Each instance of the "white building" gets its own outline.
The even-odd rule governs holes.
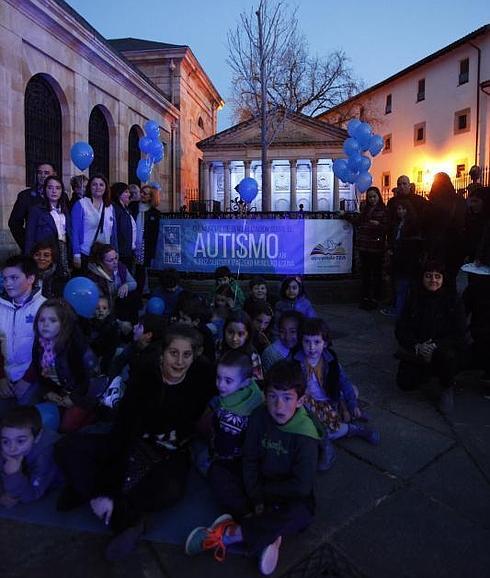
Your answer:
[[[490,25],[485,25],[472,33],[443,48],[319,116],[318,118],[333,124],[343,125],[349,118],[358,117],[371,123],[375,131],[384,137],[385,145],[383,152],[374,159],[372,169],[373,183],[388,194],[395,185],[397,176],[405,173],[416,184],[418,190],[429,190],[434,173],[441,171],[447,172],[453,180],[461,178],[461,185],[471,165],[490,166]]]

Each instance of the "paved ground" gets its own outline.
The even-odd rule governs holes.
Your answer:
[[[374,448],[356,439],[339,442],[337,463],[332,470],[318,477],[318,511],[315,524],[300,536],[285,541],[276,575],[290,578],[311,577],[357,577],[388,578],[399,577],[434,578],[489,577],[490,570],[490,400],[484,399],[475,374],[461,375],[454,415],[449,419],[442,417],[422,393],[401,393],[394,386],[395,361],[394,357],[393,322],[377,313],[360,311],[354,304],[318,305],[333,330],[335,346],[340,359],[353,381],[358,385],[363,403],[382,436],[381,446]],[[102,559],[106,537],[0,520],[0,577],[5,578],[66,578],[105,577],[190,578],[205,575],[209,578],[258,576],[255,560],[232,556],[221,566],[207,555],[189,560],[178,547],[142,542],[137,553],[124,563],[110,564]]]

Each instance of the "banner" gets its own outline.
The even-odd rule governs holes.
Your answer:
[[[161,269],[170,267],[187,272],[214,272],[218,266],[228,266],[234,273],[275,274],[283,275],[308,273],[317,274],[349,273],[352,262],[352,228],[346,221],[326,220],[280,219],[275,220],[219,219],[190,219],[166,220],[162,218],[153,269]]]

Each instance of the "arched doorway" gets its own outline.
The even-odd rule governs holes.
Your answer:
[[[110,145],[109,138],[109,129],[107,121],[103,112],[100,106],[95,106],[91,112],[89,120],[89,143],[92,147],[94,151],[94,160],[89,169],[89,175],[92,176],[98,174],[104,175],[110,181],[109,156]]]
[[[136,184],[141,186],[141,182],[138,178],[136,172],[139,160],[141,159],[141,153],[139,147],[139,139],[144,133],[138,125],[133,125],[130,130],[128,140],[128,184]]]
[[[33,184],[33,178],[36,164],[43,161],[52,163],[60,175],[62,175],[62,120],[60,103],[54,90],[50,84],[40,73],[30,79],[26,86],[24,107],[25,123],[25,150],[26,184],[29,185]]]

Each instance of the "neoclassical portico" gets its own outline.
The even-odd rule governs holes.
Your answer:
[[[257,210],[270,211],[297,211],[302,209],[306,211],[337,210],[342,199],[351,200],[353,193],[349,187],[345,187],[332,173],[332,160],[343,155],[342,144],[346,137],[346,131],[301,114],[291,113],[286,116],[276,138],[269,147],[267,168],[271,185],[269,194],[261,195],[261,171],[260,126],[258,118],[239,124],[198,143],[198,147],[203,151],[201,182],[201,201],[220,201],[222,210],[229,211],[232,201],[237,195],[234,188],[243,177],[254,177],[259,185],[259,194],[253,204]]]

